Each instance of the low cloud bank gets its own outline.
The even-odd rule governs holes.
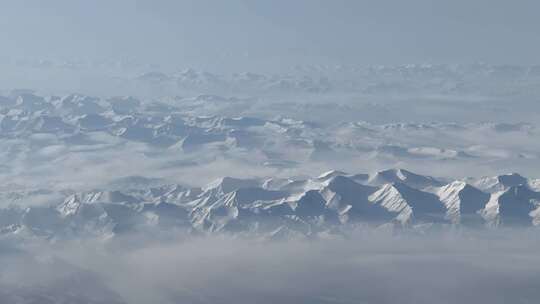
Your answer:
[[[67,299],[75,303],[349,303],[478,303],[536,303],[540,297],[540,243],[536,231],[504,231],[461,234],[453,232],[428,235],[389,235],[377,232],[364,232],[346,240],[290,241],[265,241],[224,236],[191,238],[171,241],[127,240],[101,241],[91,240],[50,244],[32,242],[21,245],[3,241],[0,262],[3,270],[0,276],[1,293],[0,298],[15,303],[25,303],[48,298],[52,304]]]

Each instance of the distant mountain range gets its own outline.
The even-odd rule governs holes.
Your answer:
[[[302,120],[281,115],[273,116],[254,112],[249,116],[219,114],[203,115],[198,114],[224,111],[241,113],[259,102],[251,98],[237,98],[212,95],[144,101],[131,97],[101,98],[83,95],[49,96],[42,97],[30,92],[15,91],[11,95],[0,98],[0,139],[25,141],[35,149],[45,142],[33,139],[37,137],[54,138],[55,145],[77,145],[89,147],[93,145],[128,142],[143,143],[162,150],[181,151],[185,153],[212,150],[222,154],[236,149],[258,152],[264,166],[280,168],[294,166],[299,163],[361,156],[370,159],[449,160],[468,161],[476,159],[490,160],[497,159],[538,159],[540,155],[533,146],[539,133],[537,127],[528,123],[495,123],[487,122],[465,123],[422,123],[408,122],[377,124],[360,121],[325,122]],[[519,137],[523,144],[490,147],[489,139],[494,136]],[[338,106],[313,105],[317,107],[303,109],[299,106],[290,112],[292,116],[299,112],[305,113],[331,111]],[[294,155],[290,154],[291,148],[298,152]]]

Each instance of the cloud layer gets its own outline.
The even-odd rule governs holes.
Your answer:
[[[504,231],[497,233],[445,233],[429,235],[390,235],[380,232],[363,231],[346,240],[269,242],[220,236],[209,238],[179,239],[161,242],[133,238],[113,243],[89,240],[51,245],[27,243],[16,256],[4,251],[0,260],[4,270],[0,277],[3,293],[16,292],[28,295],[47,292],[61,298],[67,291],[80,295],[80,303],[87,303],[84,296],[93,291],[116,301],[128,303],[277,303],[404,303],[408,304],[451,303],[534,303],[540,296],[538,242],[536,231]]]

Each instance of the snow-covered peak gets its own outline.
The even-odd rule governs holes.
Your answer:
[[[432,177],[420,175],[409,171],[404,169],[387,169],[389,170],[380,171],[375,173],[371,175],[368,181],[371,184],[376,185],[380,185],[390,183],[402,183],[415,188],[424,188],[432,186],[440,185],[441,182]]]
[[[454,181],[454,182],[439,188],[436,192],[439,198],[445,205],[447,209],[447,216],[454,224],[467,221],[472,224],[472,222],[480,223],[479,212],[484,208],[489,199],[489,195],[470,185],[463,181]]]
[[[515,186],[525,185],[529,182],[526,178],[516,173],[511,173],[507,174],[490,177],[485,177],[481,178],[473,183],[473,185],[485,191],[491,192],[491,193],[505,190]]]

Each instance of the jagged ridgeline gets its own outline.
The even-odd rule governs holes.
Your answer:
[[[348,230],[364,227],[413,230],[496,227],[532,227],[540,224],[540,192],[538,181],[513,174],[475,179],[447,180],[421,175],[402,169],[393,169],[370,174],[349,174],[338,171],[331,171],[314,178],[305,179],[283,178],[250,179],[222,178],[202,188],[192,188],[175,184],[166,184],[161,180],[136,177],[118,179],[116,184],[121,190],[108,189],[72,194],[56,205],[44,207],[32,207],[24,209],[10,207],[0,210],[2,233],[60,238],[87,236],[100,236],[109,237],[132,233],[235,233],[273,237],[316,237],[334,235],[346,235]]]

